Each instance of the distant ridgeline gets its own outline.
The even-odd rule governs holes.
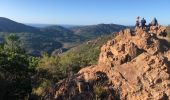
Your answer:
[[[50,53],[54,51],[55,50],[63,48],[66,50],[76,46],[80,44],[85,41],[93,39],[99,36],[110,34],[111,34],[125,28],[125,26],[113,24],[104,24],[94,25],[84,26],[76,27],[78,26],[73,27],[69,27],[65,28],[61,26],[56,25],[54,26],[50,26],[43,28],[37,28],[29,26],[19,23],[16,22],[6,18],[0,17],[0,43],[2,42],[5,35],[13,33],[19,36],[21,40],[22,46],[22,47],[26,49],[26,51],[30,54],[39,56],[40,55],[44,52]]]

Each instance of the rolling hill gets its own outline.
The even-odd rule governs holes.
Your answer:
[[[13,33],[19,36],[21,40],[22,46],[22,47],[26,49],[26,51],[30,54],[36,55],[40,55],[44,52],[46,52],[50,53],[55,50],[62,48],[63,48],[66,50],[67,50],[80,44],[81,44],[86,41],[97,38],[98,37],[104,35],[112,34],[112,33],[120,30],[127,27],[125,27],[125,26],[113,24],[103,24],[84,26],[79,26],[70,27],[66,28],[58,25],[49,26],[42,28],[37,28],[23,24],[13,21],[7,18],[0,17],[0,42],[2,42],[5,35],[12,33]]]
[[[9,19],[8,18],[0,17],[0,32],[11,32],[15,33],[20,32],[31,32],[35,33],[39,32],[39,29],[29,26],[16,22]]]
[[[77,35],[73,34],[73,32],[63,27],[59,26],[51,26],[43,28],[37,28],[25,25],[11,20],[7,18],[4,18],[0,17],[0,41],[3,41],[3,38],[7,35],[13,33],[20,37],[21,41],[21,43],[22,47],[26,49],[26,51],[30,54],[36,55],[40,55],[44,52],[46,52],[50,53],[56,49],[62,48],[66,48],[68,49],[73,46],[81,41],[81,37]]]
[[[54,34],[57,39],[62,42],[73,42],[77,39],[81,39],[81,37],[75,34],[74,33],[74,32],[68,29],[61,26],[56,25],[54,26],[49,26],[41,29],[40,28],[41,32],[46,33],[50,33],[50,35]]]
[[[112,24],[99,24],[97,25],[93,25],[83,26],[70,28],[70,30],[72,30],[75,34],[88,38],[94,38],[98,36],[109,34],[113,33],[114,32],[120,31],[122,29],[126,28],[126,27],[122,25]]]

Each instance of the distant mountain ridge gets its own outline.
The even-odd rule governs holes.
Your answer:
[[[81,36],[90,37],[88,36],[93,37],[104,35],[110,34],[114,32],[116,32],[122,29],[126,28],[126,26],[114,24],[100,24],[96,25],[92,25],[84,26],[69,28],[76,34]]]
[[[61,26],[65,28],[70,28],[78,26],[84,26],[82,25],[71,25],[67,24],[69,25],[65,24],[39,24],[29,23],[25,23],[25,25],[26,25],[39,28],[43,28],[51,26],[57,26],[55,25],[60,26]]]
[[[9,19],[8,18],[0,17],[0,32],[15,32],[13,33],[18,32],[35,32],[33,33],[37,32],[35,33],[39,32],[39,29],[38,29],[34,27],[28,26],[24,24],[19,23]]]
[[[0,17],[0,38],[2,38],[7,34],[14,33],[18,35],[21,39],[22,44],[25,49],[31,54],[39,55],[43,52],[47,52],[50,53],[56,49],[65,48],[65,49],[69,49],[78,45],[86,41],[97,38],[98,36],[111,34],[120,30],[126,28],[126,27],[122,25],[110,24],[100,24],[96,25],[80,26],[67,27],[67,28],[57,25],[48,26],[43,28],[34,27],[19,23],[11,20],[7,18]]]

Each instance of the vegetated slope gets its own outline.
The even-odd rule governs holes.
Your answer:
[[[61,63],[63,67],[66,66],[72,66],[74,72],[75,72],[79,71],[82,67],[90,65],[97,64],[98,59],[100,51],[101,46],[106,43],[109,39],[113,38],[113,34],[109,35],[107,35],[99,37],[96,39],[91,40],[79,45],[80,46],[75,47],[60,55]]]
[[[56,26],[49,26],[41,29],[42,32],[45,33],[51,33],[48,35],[54,34],[57,40],[63,42],[71,42],[80,41],[81,37],[77,35],[76,35],[70,30],[61,26],[60,26],[54,25]]]
[[[22,47],[30,54],[39,56],[43,53],[45,52],[50,53],[55,49],[62,48],[63,46],[63,44],[57,40],[54,36],[54,34],[46,33],[37,34],[31,33],[19,33],[16,35],[20,36],[21,41],[22,43]]]
[[[9,19],[0,17],[0,44],[3,40],[4,36],[11,33],[16,34],[20,37],[23,49],[24,48],[30,54],[36,55],[40,55],[44,52],[46,52],[50,53],[55,50],[57,51],[59,49],[63,48],[66,50],[67,50],[80,44],[84,42],[95,38],[102,35],[110,34],[123,28],[124,28],[124,26],[111,24],[103,24],[95,25],[70,28],[66,28],[59,26],[55,25],[42,28],[36,28],[22,24],[16,22]],[[77,31],[80,30],[82,31]]]
[[[41,55],[41,53],[46,52],[50,53],[56,49],[63,48],[69,49],[70,48],[76,45],[82,41],[83,41],[81,37],[77,35],[73,34],[73,32],[67,29],[60,26],[51,26],[39,29],[40,28],[36,28],[32,27],[22,24],[16,22],[6,18],[2,18],[1,16],[0,21],[0,42],[3,42],[3,38],[7,35],[13,33],[13,34],[17,34],[20,38],[21,39],[22,47],[30,54],[37,55]]]
[[[99,25],[95,25],[83,26],[70,28],[75,34],[89,38],[94,38],[98,36],[109,34],[111,34],[111,33],[120,31],[122,29],[126,28],[126,27],[122,25],[112,24],[97,24]]]
[[[60,26],[51,26],[53,27],[48,27],[41,29],[40,28],[40,33],[30,33],[26,32],[18,33],[13,33],[16,34],[20,37],[23,49],[24,47],[30,55],[31,54],[36,55],[40,55],[44,52],[50,53],[54,51],[55,49],[64,48],[68,49],[76,45],[82,41],[83,41],[81,37],[74,34],[70,31],[69,30],[64,28]],[[6,33],[2,32],[1,31],[0,36],[3,37],[8,34],[10,34],[11,33]]]
[[[55,89],[55,93],[54,98],[65,98],[63,99],[72,98],[76,99],[80,98],[84,98],[88,95],[88,99],[92,99],[96,98],[111,100],[109,99],[132,100],[146,100],[150,99],[157,100],[169,100],[170,96],[170,73],[169,69],[170,63],[170,45],[167,40],[159,36],[166,36],[166,27],[160,26],[153,26],[148,30],[139,28],[134,32],[128,29],[119,32],[115,38],[110,40],[105,44],[101,48],[101,52],[99,58],[98,64],[96,65],[88,66],[82,69],[76,74],[69,77],[57,83],[57,89]],[[78,87],[78,91],[76,90]],[[78,85],[71,85],[76,84]]]
[[[102,45],[106,43],[106,41],[107,41],[113,38],[113,33],[112,35],[108,35],[99,37],[96,39],[91,40],[69,50],[61,54],[57,55],[55,55],[59,53],[57,52],[53,52],[51,56],[47,55],[43,55],[39,62],[37,69],[42,69],[47,71],[48,73],[45,75],[51,75],[49,79],[49,77],[43,77],[44,80],[43,80],[37,84],[37,86],[32,90],[34,90],[33,93],[40,96],[44,95],[43,92],[44,90],[45,92],[46,88],[48,85],[60,80],[67,76],[68,72],[67,72],[69,68],[71,68],[73,72],[73,73],[77,73],[79,70],[85,66],[94,65],[92,64],[97,64],[98,58],[99,58],[100,48]],[[49,83],[48,84],[41,86],[43,85],[40,85],[45,83]]]

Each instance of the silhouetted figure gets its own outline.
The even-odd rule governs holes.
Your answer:
[[[141,21],[141,26],[143,30],[146,25],[145,26],[146,22],[146,21],[143,17]]]
[[[140,25],[140,17],[138,15],[136,22],[135,27],[139,27]]]
[[[158,22],[156,18],[154,18],[151,23],[151,26],[158,26]]]

